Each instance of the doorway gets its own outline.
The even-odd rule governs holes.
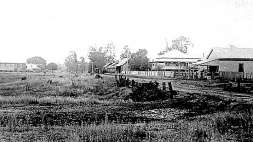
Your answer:
[[[239,63],[239,67],[238,72],[244,72],[244,64],[243,63]]]

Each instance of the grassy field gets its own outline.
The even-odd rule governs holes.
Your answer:
[[[208,94],[179,92],[177,96],[171,100],[144,102],[133,102],[128,96],[132,89],[124,87],[116,87],[114,77],[104,76],[103,79],[95,79],[94,76],[85,75],[81,75],[77,77],[66,73],[45,74],[33,73],[0,73],[0,133],[0,141],[71,141],[76,142],[83,141],[92,142],[133,141],[137,142],[142,141],[156,141],[187,142],[192,141],[197,142],[220,141],[253,141],[253,105],[247,102],[240,101],[222,98]],[[26,79],[21,78],[26,77]]]

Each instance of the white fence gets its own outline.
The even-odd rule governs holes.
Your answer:
[[[174,76],[174,71],[123,71],[120,73],[130,75],[147,76],[163,77],[168,77],[173,78]]]

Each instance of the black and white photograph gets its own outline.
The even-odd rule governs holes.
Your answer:
[[[71,0],[0,0],[0,142],[253,142],[253,0]]]

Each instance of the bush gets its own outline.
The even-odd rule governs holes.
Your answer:
[[[155,82],[152,82],[148,83],[138,83],[132,87],[132,92],[129,97],[131,99],[134,101],[141,102],[148,101],[161,100],[165,100],[169,98],[170,98],[170,92],[165,91],[158,88],[158,84]]]

